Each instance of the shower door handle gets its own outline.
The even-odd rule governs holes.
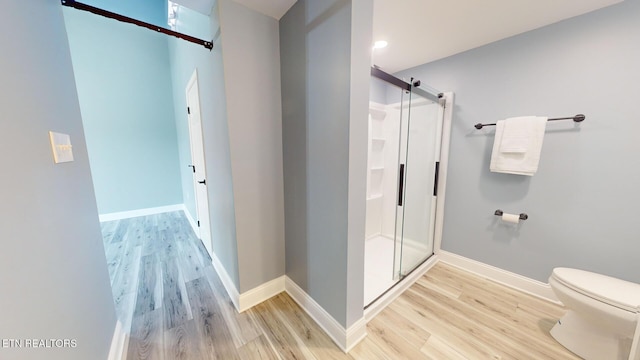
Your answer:
[[[433,192],[433,196],[437,196],[438,191],[438,187],[439,169],[439,161],[437,161],[435,162],[434,181]]]
[[[399,176],[398,193],[398,206],[402,206],[403,205],[403,201],[404,181],[404,164],[400,164]]]

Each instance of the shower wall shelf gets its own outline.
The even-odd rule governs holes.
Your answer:
[[[370,112],[370,139],[368,159],[368,181],[367,200],[373,200],[380,199],[382,196],[384,184],[385,156],[385,144],[386,140],[384,136],[384,121],[386,112],[382,111]]]

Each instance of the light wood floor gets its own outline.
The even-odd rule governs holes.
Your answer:
[[[131,333],[127,359],[368,359],[579,359],[554,341],[547,332],[564,312],[560,307],[477,277],[442,263],[438,264],[367,325],[368,336],[348,354],[344,354],[298,305],[285,292],[241,314],[236,312],[221,283],[201,242],[195,237],[182,211],[131,219],[103,223],[103,233],[114,297],[119,318]]]

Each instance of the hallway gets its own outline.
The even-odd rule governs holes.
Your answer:
[[[101,223],[110,275],[118,318],[131,333],[127,355],[127,360],[144,359],[291,359],[352,359],[350,355],[345,355],[332,341],[285,292],[243,313],[238,314],[217,275],[202,242],[196,237],[182,211]]]

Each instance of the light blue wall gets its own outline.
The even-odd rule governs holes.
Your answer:
[[[81,2],[96,7],[126,16],[145,22],[167,28],[167,16],[168,10],[167,0],[83,0],[78,2]]]
[[[213,35],[209,25],[210,21],[210,17],[184,6],[179,6],[176,17],[176,27],[175,31],[209,41],[211,40]]]
[[[167,36],[139,27],[65,7],[65,17],[91,163],[91,167],[99,210],[101,214],[177,204],[182,203],[181,183],[178,153]]]
[[[640,152],[638,110],[640,75],[640,1],[628,0],[620,4],[406,71],[399,75],[413,76],[443,91],[454,91],[456,95],[451,143],[444,231],[442,249],[545,282],[555,266],[582,268],[640,283],[640,238],[637,226],[637,207],[640,202]],[[489,172],[489,162],[495,128],[490,127],[477,131],[472,124],[523,115],[570,116],[583,112],[588,119],[577,127],[571,121],[548,123],[538,172],[532,178]],[[530,218],[517,227],[503,225],[493,213],[498,208],[511,213],[527,212]]]
[[[113,12],[167,29],[171,29],[168,23],[168,4],[167,0],[82,0],[83,3]],[[208,27],[209,17],[184,6],[178,5],[178,10],[176,16],[176,26],[175,31],[205,40],[211,40],[212,35]]]
[[[364,244],[364,211],[358,216],[350,216],[350,206],[358,207],[350,200],[350,139],[351,121],[356,121],[357,143],[362,145],[360,162],[362,179],[353,181],[354,186],[361,185],[360,205],[364,208],[366,175],[366,140],[369,58],[363,55],[365,64],[357,63],[361,68],[351,71],[353,58],[360,56],[360,45],[366,47],[364,54],[368,54],[369,43],[357,37],[359,43],[352,49],[352,2],[341,0],[312,1],[299,0],[280,21],[280,47],[282,90],[286,260],[286,274],[340,323],[347,328],[362,312],[362,287]],[[350,94],[356,83],[361,86],[362,98]],[[361,111],[352,119],[352,107],[356,99]],[[366,17],[368,13],[364,11],[360,16]],[[361,223],[361,229],[354,228]],[[363,79],[359,76],[362,69]]]
[[[96,207],[87,152],[60,2],[56,0],[6,1],[2,8],[10,15],[0,23],[2,55],[0,59],[0,120],[0,131],[3,135],[0,150],[3,155],[3,171],[0,177],[0,242],[2,246],[0,253],[0,339],[75,339],[78,347],[57,349],[47,348],[0,348],[0,358],[28,360],[43,359],[64,360],[107,359],[116,321],[116,317]],[[48,134],[50,130],[69,134],[73,146],[74,162],[54,165]]]
[[[197,220],[197,214],[192,172],[188,165],[192,164],[191,160],[189,131],[186,110],[186,86],[192,75],[194,69],[208,63],[202,47],[194,44],[186,44],[183,40],[172,38],[167,38],[169,49],[172,89],[172,95],[174,106],[179,155],[182,197],[187,210],[194,220]],[[217,20],[212,20],[210,16],[206,16],[184,7],[180,6],[179,11],[178,31],[189,33],[207,34],[211,32],[211,21],[217,24]],[[212,86],[210,84],[199,84],[200,88]],[[191,19],[193,21],[187,21],[183,18]]]
[[[182,190],[187,208],[194,218],[196,214],[191,171],[187,166],[191,161],[189,142],[189,134],[186,110],[185,88],[195,68],[198,74],[205,155],[213,250],[222,263],[237,289],[239,289],[238,260],[235,226],[235,222],[227,116],[221,41],[216,41],[211,52],[204,47],[173,38],[169,38],[169,49],[172,79],[174,86],[173,100],[175,104],[175,115],[178,138],[180,169],[183,185]],[[210,25],[211,33],[216,33],[219,27],[217,7],[213,8]]]
[[[409,97],[403,94],[404,90],[396,86],[379,79],[372,76],[370,78],[370,93],[369,100],[381,104],[393,104],[398,103],[402,101],[408,101]]]
[[[387,87],[392,86],[381,80],[371,76],[370,79],[370,101],[375,102],[381,104],[387,104]]]

